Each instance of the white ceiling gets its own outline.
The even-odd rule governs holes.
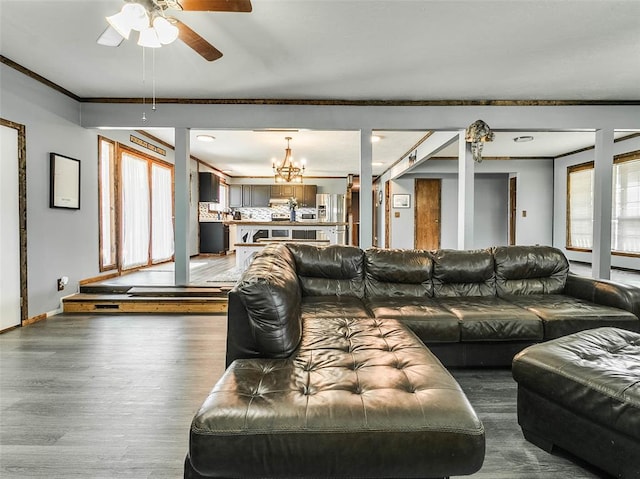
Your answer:
[[[0,0],[0,54],[83,98],[150,98],[153,76],[159,98],[200,99],[453,100],[540,100],[613,101],[640,100],[640,1],[636,0],[449,0],[372,1],[354,0],[253,0],[253,13],[171,12],[223,52],[222,60],[207,62],[179,41],[155,51],[155,75],[151,68],[151,53],[147,50],[146,83],[142,83],[142,51],[133,37],[117,48],[102,47],[94,42],[106,26],[104,17],[120,10],[123,0]],[[214,131],[217,141],[209,145],[192,141],[192,153],[220,169],[230,169],[233,176],[269,176],[271,157],[283,158],[286,132]],[[307,156],[309,176],[340,176],[358,171],[359,141],[357,132],[299,132],[291,133],[294,156]],[[517,145],[510,139],[525,132],[499,132],[495,142],[485,147],[486,156],[554,156],[593,144],[593,133],[532,133],[536,141]],[[426,132],[381,132],[384,140],[374,145],[374,161],[385,163],[373,169],[377,175],[408,151]],[[152,134],[173,144],[173,131],[153,130]]]

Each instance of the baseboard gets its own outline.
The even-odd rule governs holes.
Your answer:
[[[22,322],[22,326],[27,326],[38,322],[47,319],[48,315],[48,313],[45,313],[29,318]]]

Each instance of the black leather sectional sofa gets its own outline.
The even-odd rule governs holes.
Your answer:
[[[408,326],[446,366],[510,366],[514,355],[526,346],[586,329],[607,325],[640,332],[640,288],[570,274],[568,260],[560,250],[546,246],[511,246],[472,251],[446,250],[431,251],[371,249],[364,251],[355,247],[344,246],[318,247],[300,244],[269,245],[261,255],[272,258],[291,258],[280,268],[293,267],[293,276],[285,297],[278,297],[279,306],[301,311],[301,317],[358,317],[393,318]],[[257,315],[266,300],[250,288],[247,281],[257,281],[261,272],[253,267],[229,297],[229,325],[227,347],[227,365],[237,358],[265,357],[259,342],[267,340]],[[299,338],[294,335],[273,354],[277,357],[287,357],[296,350]]]
[[[476,251],[363,250],[347,246],[318,247],[298,244],[265,246],[229,295],[226,371],[194,418],[185,466],[185,478],[331,477],[424,478],[471,474],[481,467],[484,456],[484,429],[459,386],[443,365],[510,365],[514,354],[528,345],[600,325],[640,331],[640,289],[570,274],[567,260],[559,250],[548,247],[500,247]]]

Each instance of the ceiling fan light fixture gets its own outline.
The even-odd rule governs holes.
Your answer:
[[[177,39],[179,34],[179,30],[176,26],[171,24],[165,17],[157,16],[153,21],[153,27],[161,44],[167,45],[173,42]]]
[[[151,48],[161,48],[162,44],[159,39],[158,35],[156,31],[153,27],[148,27],[148,28],[141,30],[139,35],[139,39],[137,43],[139,46]]]
[[[129,37],[131,30],[141,31],[141,30],[149,26],[149,18],[145,9],[142,5],[135,3],[126,3],[119,12],[106,18],[107,22],[125,39],[129,39]]]

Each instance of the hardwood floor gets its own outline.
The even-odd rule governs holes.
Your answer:
[[[175,266],[173,262],[167,262],[124,274],[120,276],[90,283],[93,286],[156,286],[160,287],[175,286],[174,269]],[[212,281],[216,277],[229,271],[235,268],[235,254],[225,255],[226,256],[206,255],[202,255],[191,258],[190,263],[190,279],[189,286],[210,287],[216,284]]]
[[[133,478],[182,478],[182,465],[188,445],[188,433],[191,419],[224,369],[226,318],[222,315],[62,315],[0,335],[0,478],[96,479]],[[485,425],[487,445],[486,459],[481,471],[469,477],[476,479],[585,479],[607,477],[559,454],[549,454],[523,440],[516,418],[516,388],[509,369],[452,370]]]

